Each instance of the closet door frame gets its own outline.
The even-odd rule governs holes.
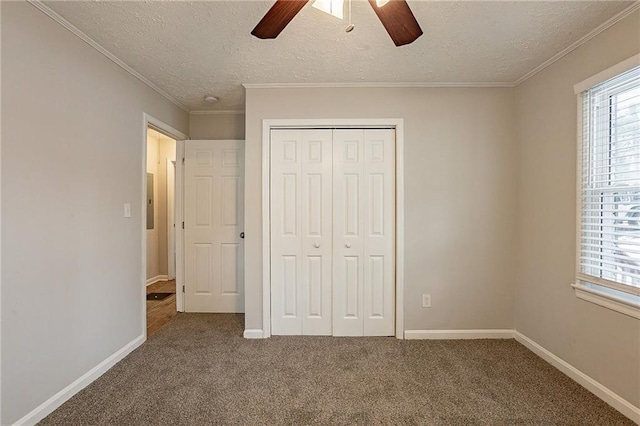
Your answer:
[[[262,202],[263,221],[262,226],[263,257],[262,261],[263,269],[263,313],[262,336],[256,336],[253,332],[251,337],[258,337],[267,338],[271,336],[271,268],[270,204],[271,198],[270,171],[270,135],[272,129],[293,128],[299,129],[312,128],[373,128],[382,127],[395,129],[395,193],[396,197],[395,214],[395,338],[404,339],[404,188],[404,120],[400,118],[388,119],[265,119],[262,123]]]

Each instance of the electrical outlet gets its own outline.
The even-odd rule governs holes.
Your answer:
[[[429,294],[423,294],[422,297],[422,307],[425,308],[430,308],[431,306],[431,295]]]
[[[125,203],[124,206],[124,217],[126,218],[130,218],[131,216],[131,204],[129,203]]]

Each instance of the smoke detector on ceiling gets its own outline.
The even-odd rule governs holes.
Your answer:
[[[205,95],[204,98],[203,103],[207,105],[212,105],[218,102],[219,98],[215,96],[211,95]]]

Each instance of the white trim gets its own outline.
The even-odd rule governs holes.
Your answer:
[[[167,136],[177,141],[182,140],[189,139],[188,135],[187,135],[167,124],[159,120],[148,114],[144,113],[146,120],[146,126],[150,127]],[[146,142],[146,127],[145,129],[145,144]],[[146,170],[145,172],[145,182],[146,180]],[[145,164],[145,171],[146,169],[146,162]]]
[[[194,115],[245,115],[245,110],[193,110],[195,111],[190,111],[189,114]]]
[[[271,305],[270,294],[271,288],[270,279],[271,275],[270,264],[271,255],[270,232],[270,220],[269,218],[270,206],[270,129],[272,124],[270,120],[263,120],[262,125],[262,219],[263,217],[262,225],[263,257],[262,261],[263,269],[263,304],[262,308],[263,312],[263,319],[262,323],[263,331],[263,337],[267,338],[271,336]]]
[[[140,335],[73,382],[61,390],[16,422],[13,426],[34,425],[51,413],[76,394],[97,379],[143,343],[145,340],[145,335]]]
[[[405,338],[403,330],[404,322],[404,248],[404,118],[393,118],[389,119],[262,119],[262,231],[263,245],[262,249],[263,273],[263,338],[271,337],[271,314],[270,310],[271,300],[270,259],[270,202],[270,128],[297,127],[361,127],[386,126],[395,128],[396,132],[395,148],[396,152],[396,260],[396,289],[395,336],[399,339]]]
[[[637,54],[625,60],[578,83],[574,85],[574,93],[579,94],[586,90],[587,90],[594,86],[640,65],[640,54]]]
[[[576,166],[575,195],[576,199],[575,220],[575,256],[574,271],[576,278],[580,273],[580,263],[581,237],[582,215],[582,189],[583,145],[583,97],[579,94],[577,97],[577,126],[576,133],[577,137],[576,158]]]
[[[517,86],[535,75],[559,60],[571,52],[575,50],[590,40],[628,16],[640,8],[640,3],[636,2],[600,25],[564,49],[530,71],[525,74],[514,82],[514,86]]]
[[[405,241],[404,234],[405,224],[404,159],[404,121],[401,119],[395,123],[396,143],[395,145],[396,155],[395,175],[396,183],[395,193],[396,197],[396,210],[395,214],[396,228],[396,243],[395,250],[396,256],[395,263],[396,307],[395,330],[396,338],[401,339],[405,338],[404,331],[404,310],[405,272],[404,268],[405,264]]]
[[[472,329],[468,330],[405,330],[405,339],[410,340],[455,340],[478,339],[510,339],[514,338],[515,330],[509,329]]]
[[[581,284],[572,284],[576,297],[588,302],[590,302],[609,309],[629,316],[640,320],[640,304],[634,302],[633,300],[615,296],[602,291],[597,290]]]
[[[284,88],[416,88],[484,88],[516,87],[612,26],[640,8],[640,3],[636,2],[594,29],[575,42],[544,62],[525,74],[514,82],[377,82],[365,83],[361,82],[343,83],[247,83],[241,85],[247,89]],[[187,113],[196,115],[201,114],[244,114],[244,111],[191,111],[184,105],[128,65],[75,26],[47,6],[39,0],[26,0],[37,8],[92,47],[116,64]]]
[[[2,333],[1,331],[2,327],[0,327],[0,422],[3,411],[2,410],[2,393],[1,389],[2,379],[2,355]],[[2,287],[1,278],[2,274],[0,273],[0,318],[2,318],[1,312],[2,300]],[[0,225],[0,271],[2,270],[2,265],[1,245],[2,237],[1,239],[2,230],[1,232],[2,227]],[[1,199],[2,201],[1,190],[1,184],[0,187],[0,224],[2,223],[1,216],[2,216]],[[0,165],[2,164],[1,158],[2,156],[1,141],[0,137]],[[0,110],[0,135],[2,134],[1,129],[1,119],[2,115]],[[0,6],[0,23],[1,21],[1,8]],[[2,45],[1,40],[1,34],[0,37],[0,46]],[[1,169],[1,165],[0,168],[0,176],[2,176]],[[0,82],[2,81],[1,76],[0,77]],[[0,73],[1,75],[1,66],[0,68]],[[1,105],[0,108],[1,111]]]
[[[166,92],[139,73],[113,54],[67,20],[39,0],[26,0],[32,5],[57,22],[76,36],[127,72],[135,77],[182,110],[188,113],[189,109]]]
[[[175,171],[174,218],[176,225],[175,241],[176,257],[176,303],[178,312],[184,312],[184,292],[182,291],[184,284],[184,231],[181,224],[184,220],[183,204],[184,190],[184,168],[183,164],[185,140],[178,140],[176,143],[176,167]]]
[[[149,278],[148,278],[146,282],[146,286],[148,286],[161,281],[168,281],[168,275],[156,275],[155,277]]]
[[[167,280],[175,279],[176,274],[175,267],[175,231],[177,230],[175,218],[175,180],[176,160],[172,160],[171,158],[166,158],[166,188],[167,192],[166,196],[167,204],[167,213],[166,217],[167,221],[166,225],[167,227]]]
[[[141,289],[141,302],[142,306],[141,313],[141,327],[144,339],[144,341],[147,337],[146,332],[146,280],[147,258],[147,240],[146,219],[147,197],[146,199],[147,183],[146,173],[147,171],[147,156],[148,134],[149,124],[147,114],[143,112],[143,120],[141,152],[141,201],[140,217],[141,235],[141,268],[140,272],[143,285]]]
[[[343,83],[245,83],[241,85],[246,89],[278,89],[301,88],[511,88],[516,86],[511,82],[345,82]]]
[[[515,335],[515,339],[520,343],[536,354],[566,375],[624,415],[636,423],[640,425],[640,409],[614,392],[543,347],[516,330]]]
[[[594,276],[589,275],[581,272],[576,273],[576,284],[583,284],[586,286],[590,285],[594,285],[609,289],[620,292],[626,293],[632,296],[640,297],[640,287],[635,286],[627,284],[622,284],[615,281],[604,279]]]
[[[263,330],[259,329],[246,329],[245,331],[244,329],[243,337],[246,339],[260,339],[264,338]]]
[[[311,127],[338,128],[364,128],[383,127],[396,128],[403,125],[404,118],[391,118],[387,119],[381,118],[374,118],[372,119],[263,119],[263,129],[278,128],[307,128]],[[264,134],[263,139],[264,142]]]

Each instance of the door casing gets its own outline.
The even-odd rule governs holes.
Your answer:
[[[388,119],[263,119],[262,124],[262,204],[263,220],[262,224],[263,280],[263,313],[262,330],[256,334],[256,330],[245,330],[245,338],[267,338],[271,336],[271,277],[270,204],[271,195],[270,182],[270,134],[272,129],[285,128],[329,128],[378,128],[382,127],[395,129],[396,137],[396,162],[395,166],[396,196],[396,224],[395,276],[396,295],[395,318],[395,338],[404,339],[404,190],[404,120],[400,118]]]
[[[175,179],[176,161],[167,158],[166,165],[167,187],[167,192],[166,197],[168,209],[167,210],[167,254],[168,266],[167,270],[168,280],[176,279],[176,271],[175,254],[176,250],[175,239],[175,233],[177,229],[175,219]]]

